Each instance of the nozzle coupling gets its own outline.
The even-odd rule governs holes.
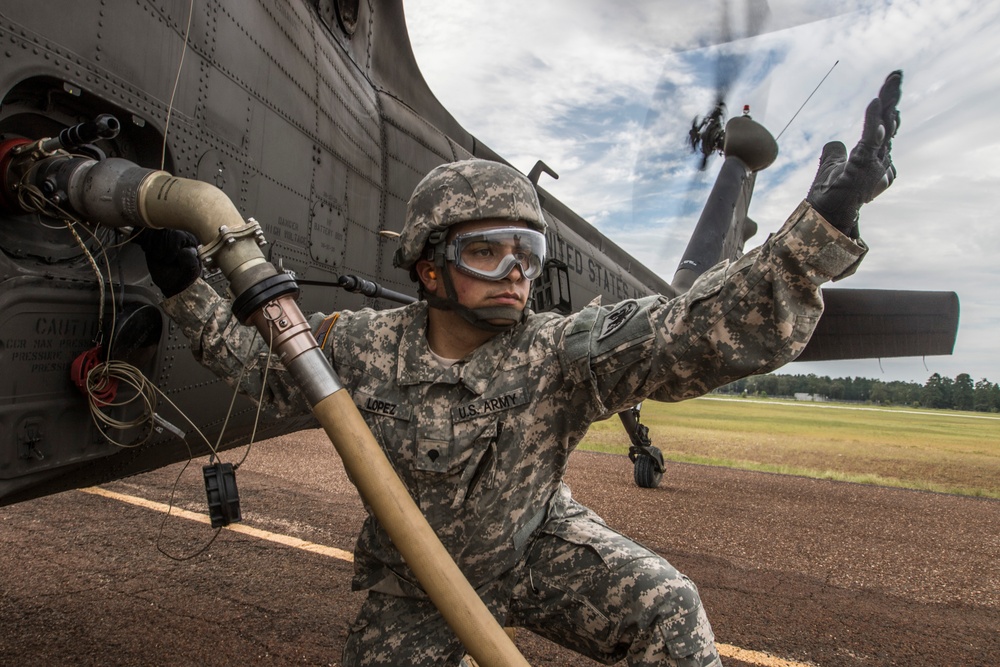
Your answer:
[[[268,301],[249,315],[249,322],[253,324],[269,344],[272,351],[286,364],[302,354],[318,347],[309,325],[295,301],[293,294],[284,294]]]
[[[62,130],[58,136],[44,140],[41,144],[41,150],[45,152],[51,152],[59,149],[72,151],[96,141],[112,139],[117,136],[121,128],[119,121],[111,114],[101,114],[92,121],[85,122]]]

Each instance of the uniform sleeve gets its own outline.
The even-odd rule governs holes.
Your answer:
[[[261,404],[261,409],[268,418],[288,417],[309,412],[309,405],[276,355],[270,354],[266,343],[254,328],[242,325],[232,312],[230,302],[222,297],[203,280],[198,279],[192,286],[163,302],[163,308],[190,340],[192,352],[198,361],[230,385]]]
[[[805,347],[824,309],[819,285],[852,274],[868,248],[838,232],[804,201],[775,235],[737,261],[720,263],[701,276],[688,292],[670,301],[659,295],[603,307],[588,307],[569,320],[560,347],[560,361],[568,381],[589,387],[595,411],[607,415],[627,408],[644,399],[675,401],[695,397],[747,375],[769,372],[796,358]]]

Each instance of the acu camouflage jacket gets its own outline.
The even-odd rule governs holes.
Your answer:
[[[342,312],[324,344],[335,368],[405,485],[473,586],[478,587],[516,565],[536,529],[558,531],[572,541],[587,539],[567,517],[590,512],[573,501],[562,480],[570,454],[593,423],[647,398],[671,402],[693,397],[746,375],[770,371],[795,358],[805,346],[822,311],[821,283],[850,274],[866,251],[864,246],[837,232],[803,202],[778,233],[734,263],[721,263],[699,278],[689,292],[671,301],[657,295],[603,307],[595,302],[573,315],[532,314],[516,328],[498,335],[456,365],[446,369],[432,358],[426,340],[427,305],[421,302],[389,311]],[[253,372],[244,373],[241,388],[254,398],[259,394],[265,350],[232,315],[228,303],[201,281],[165,303],[165,309],[183,328],[199,361],[234,384],[247,363]],[[415,580],[377,521],[369,515],[356,546],[355,587],[406,595],[421,595]],[[280,414],[296,414],[309,409],[273,360],[264,394],[266,407]]]

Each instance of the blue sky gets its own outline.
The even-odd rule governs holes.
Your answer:
[[[753,116],[777,135],[836,61],[837,66],[780,139],[779,160],[759,175],[750,213],[762,228],[748,248],[776,229],[808,191],[823,143],[836,138],[852,146],[860,135],[864,109],[890,70],[904,69],[902,123],[892,151],[899,175],[894,186],[862,210],[861,233],[872,249],[858,273],[837,287],[932,290],[954,290],[961,300],[961,322],[954,356],[791,364],[785,372],[923,382],[934,372],[951,377],[963,372],[1000,383],[1000,221],[1000,137],[993,122],[1000,116],[1000,3],[965,0],[856,0],[852,2],[769,0],[770,15],[761,35],[748,36],[741,3],[731,2],[731,41],[720,46],[721,2],[567,0],[488,2],[484,0],[403,0],[417,61],[434,93],[469,131],[525,172],[540,158],[561,175],[541,184],[645,264],[669,279],[720,163],[717,159],[700,179],[683,140],[693,118],[713,108],[719,57],[740,63],[727,99],[731,116],[749,103]]]

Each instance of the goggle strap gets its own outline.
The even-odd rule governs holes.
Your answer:
[[[508,330],[517,325],[524,317],[525,313],[511,307],[498,307],[471,309],[451,299],[444,299],[432,294],[426,294],[425,299],[430,307],[442,310],[449,310],[457,313],[468,323],[480,329],[494,333],[500,333]],[[486,321],[490,319],[505,319],[510,320],[510,324],[494,324]]]

